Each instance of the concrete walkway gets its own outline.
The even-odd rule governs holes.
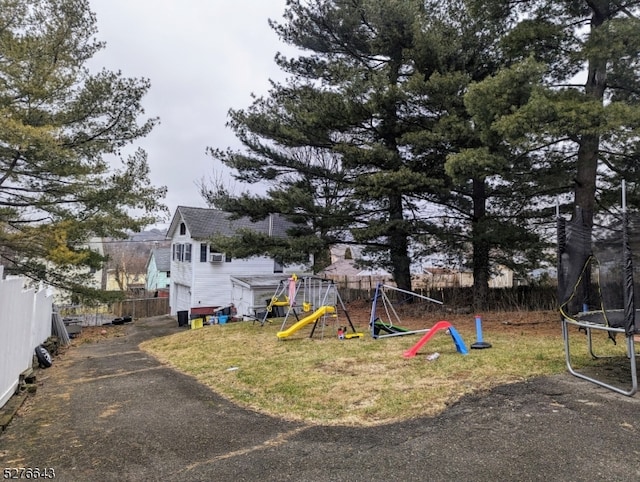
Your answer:
[[[182,330],[173,319],[162,318],[137,321],[128,327],[127,336],[74,348],[55,360],[52,368],[39,372],[39,390],[0,436],[0,469],[13,467],[54,468],[58,481],[472,481],[613,481],[640,480],[640,398],[622,397],[566,375],[501,387],[483,395],[465,398],[437,417],[416,419],[392,425],[370,428],[307,426],[261,415],[235,406],[191,378],[166,367],[137,348],[142,340]]]

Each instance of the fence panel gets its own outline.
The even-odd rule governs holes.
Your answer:
[[[151,317],[169,314],[170,310],[169,303],[169,298],[145,298],[143,299],[138,299],[124,300],[113,304],[113,312],[115,316],[120,317],[131,315],[133,319]]]
[[[0,408],[14,395],[21,373],[31,367],[35,348],[51,335],[52,297],[48,295],[42,290],[37,293],[33,290],[23,290],[24,281],[20,278],[2,279],[3,270],[0,265]]]
[[[489,288],[488,310],[552,310],[557,307],[556,286],[533,286],[495,287]],[[422,282],[418,279],[414,279],[414,291],[418,294],[439,300],[444,302],[446,306],[463,311],[472,310],[473,302],[473,286],[464,286],[456,282],[435,284]],[[360,300],[371,300],[375,291],[378,281],[391,286],[396,286],[393,282],[380,276],[349,276],[332,274],[325,277],[334,281],[343,301],[347,303]],[[399,301],[405,298],[404,294],[390,292],[386,294],[393,301]]]

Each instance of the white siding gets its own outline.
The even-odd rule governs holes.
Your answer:
[[[171,239],[171,261],[170,270],[171,274],[170,283],[171,314],[175,316],[178,311],[190,310],[193,305],[193,264],[199,260],[199,256],[196,258],[197,249],[199,249],[199,243],[193,241],[190,236],[188,229],[184,235],[179,235],[179,228]],[[176,244],[192,244],[191,253],[191,261],[182,261],[174,259],[173,252],[173,246]]]
[[[205,262],[199,262],[199,258],[193,263],[194,275],[192,306],[225,306],[235,302],[233,295],[231,276],[237,277],[266,275],[279,276],[285,279],[292,273],[301,273],[305,272],[304,266],[296,266],[285,268],[285,273],[273,273],[274,263],[273,259],[264,257],[257,257],[246,259],[234,259],[230,262],[213,263]]]
[[[180,262],[172,261],[171,266],[171,278],[173,283],[191,286],[193,279],[193,274],[192,263],[184,262]]]
[[[197,262],[194,271],[194,306],[223,306],[232,303],[232,291],[231,276],[244,276],[273,274],[273,259],[260,257],[247,259],[234,259],[230,262],[215,263],[203,262]]]
[[[172,300],[174,301],[171,305],[171,314],[176,315],[178,311],[185,311],[190,310],[191,306],[190,287],[185,285],[179,284],[174,284],[171,291],[172,295]]]
[[[253,318],[257,312],[265,311],[268,300],[272,298],[275,293],[277,288],[277,283],[272,287],[262,287],[252,288],[244,284],[233,282],[232,299],[232,303],[236,306],[238,317],[244,317]]]
[[[172,254],[170,286],[171,300],[171,314],[175,315],[178,311],[189,310],[195,307],[215,307],[226,306],[234,302],[233,290],[230,276],[237,276],[274,275],[274,260],[266,257],[257,257],[246,259],[233,259],[229,262],[224,261],[212,263],[208,261],[200,261],[200,251],[201,241],[193,240],[187,228],[185,235],[180,235],[179,223],[172,237]],[[191,244],[191,262],[174,260],[173,249],[174,244]],[[276,273],[277,276],[287,277],[289,273],[304,272],[304,266],[285,267],[285,273]]]

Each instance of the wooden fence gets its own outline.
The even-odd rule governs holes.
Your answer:
[[[552,310],[557,308],[557,288],[553,286],[517,286],[513,287],[489,288],[488,309],[505,311],[512,310]],[[350,277],[339,275],[333,275],[328,277],[334,281],[342,299],[346,303],[361,300],[372,300],[378,282],[388,285],[394,286],[393,282],[382,277],[371,276],[361,277]],[[473,304],[473,288],[456,286],[426,288],[418,282],[413,292],[442,301],[450,308],[461,309],[470,309]],[[407,296],[397,293],[387,293],[392,301],[399,301]]]
[[[15,392],[19,384],[20,374],[32,366],[35,348],[46,340],[51,334],[53,298],[47,295],[45,290],[36,291],[32,289],[28,290],[23,290],[24,280],[20,278],[2,279],[4,269],[0,265],[0,408],[4,405]]]
[[[129,299],[114,303],[112,307],[113,314],[117,317],[130,316],[135,319],[165,315],[170,314],[169,298],[159,298]]]

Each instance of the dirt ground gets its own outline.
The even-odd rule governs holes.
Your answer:
[[[395,313],[389,308],[386,312],[383,306],[376,307],[376,315],[386,322],[390,321],[394,324],[409,329],[425,329],[442,320],[447,321],[460,330],[464,328],[476,329],[476,317],[480,318],[483,331],[499,332],[506,333],[513,332],[540,335],[561,335],[560,316],[557,311],[494,311],[483,313],[460,313],[446,307],[433,309],[433,305],[418,303],[414,305],[394,306]],[[356,327],[362,329],[369,325],[371,314],[371,304],[363,300],[346,304],[347,313]]]

